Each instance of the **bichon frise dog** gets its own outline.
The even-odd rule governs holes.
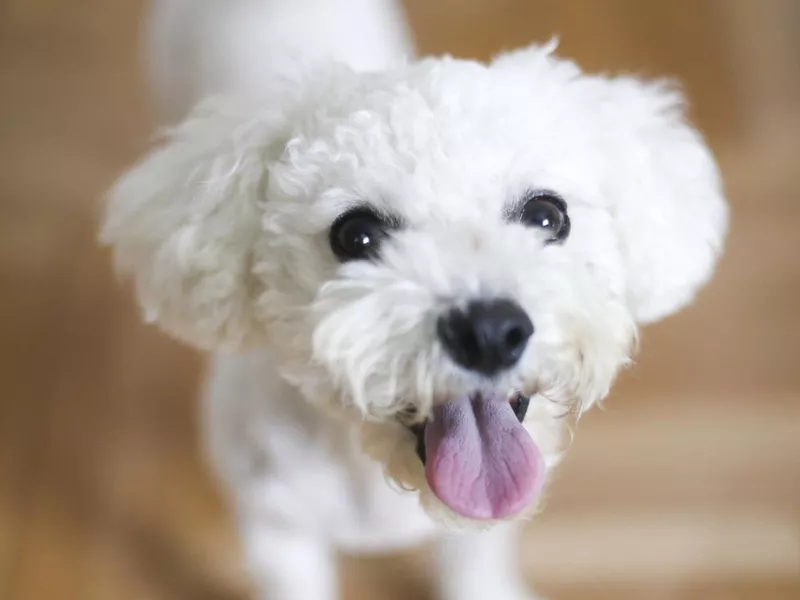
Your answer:
[[[206,399],[207,448],[238,515],[247,562],[263,597],[272,600],[332,600],[337,594],[331,551],[396,548],[439,533],[439,594],[445,600],[519,600],[530,597],[515,569],[514,525],[533,513],[570,437],[570,420],[603,398],[632,351],[639,325],[660,319],[686,305],[712,274],[729,219],[717,167],[701,136],[683,120],[681,95],[661,83],[583,74],[574,63],[554,57],[554,43],[502,54],[488,64],[445,57],[413,61],[406,25],[392,0],[165,0],[154,5],[149,39],[151,74],[164,109],[181,123],[167,131],[163,143],[121,178],[111,193],[102,239],[113,248],[118,269],[133,279],[146,318],[177,338],[214,353]]]

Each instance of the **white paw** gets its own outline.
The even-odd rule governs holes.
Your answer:
[[[523,584],[505,587],[489,589],[481,588],[474,588],[470,590],[463,590],[457,594],[448,594],[443,596],[442,600],[545,600],[544,598],[535,594]]]

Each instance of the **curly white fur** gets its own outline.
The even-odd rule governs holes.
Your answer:
[[[245,541],[262,557],[261,528],[289,527],[302,553],[324,556],[318,540],[360,548],[413,541],[439,523],[454,528],[486,528],[447,509],[428,488],[412,434],[397,420],[411,409],[423,419],[435,403],[484,388],[521,389],[533,397],[525,424],[551,470],[564,450],[570,410],[581,413],[606,396],[618,370],[628,362],[638,325],[659,319],[685,306],[711,275],[727,226],[727,211],[715,162],[698,133],[683,120],[681,95],[665,84],[583,74],[574,63],[555,57],[553,43],[504,54],[487,65],[445,57],[406,63],[411,45],[392,1],[342,0],[333,3],[241,0],[228,3],[171,1],[155,13],[153,45],[160,58],[154,77],[173,114],[204,98],[178,125],[167,130],[161,145],[123,176],[111,193],[102,239],[114,248],[118,270],[133,277],[145,316],[182,341],[218,353],[209,382],[208,441],[210,454],[246,524]],[[536,331],[518,365],[490,383],[457,368],[442,350],[434,334],[437,315],[476,297],[511,297],[534,319]],[[365,203],[406,223],[386,244],[378,261],[339,264],[328,246],[328,228],[344,210]],[[538,233],[503,219],[508,207],[531,190],[555,190],[567,203],[573,229],[565,244],[547,245]],[[276,574],[291,564],[254,567],[280,599],[329,597],[326,584],[304,590]],[[327,19],[313,19],[296,8],[323,9]],[[372,33],[355,42],[354,31]]]

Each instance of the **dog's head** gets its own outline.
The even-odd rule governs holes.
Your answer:
[[[205,102],[154,151],[120,180],[111,198],[103,239],[114,246],[119,269],[133,275],[145,314],[175,336],[208,350],[268,346],[282,375],[310,401],[363,424],[364,447],[400,484],[418,489],[430,512],[450,522],[476,523],[516,517],[535,505],[548,469],[558,460],[569,411],[580,413],[605,396],[619,368],[627,362],[638,325],[664,317],[686,304],[712,273],[728,220],[715,163],[698,133],[683,121],[680,95],[665,86],[636,80],[583,75],[574,64],[554,58],[548,46],[503,55],[488,65],[450,59],[427,60],[390,72],[360,75],[340,66],[310,72],[267,101],[218,99]]]

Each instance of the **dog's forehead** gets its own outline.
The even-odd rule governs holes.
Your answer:
[[[489,67],[469,62],[441,60],[419,64],[387,74],[357,75],[334,92],[323,94],[303,126],[303,135],[295,140],[296,150],[306,155],[304,168],[312,168],[328,188],[341,188],[347,196],[381,204],[410,218],[427,218],[431,211],[472,211],[479,215],[504,205],[531,188],[551,189],[566,194],[575,186],[591,180],[593,166],[586,153],[591,133],[571,88],[539,71],[537,81],[528,81],[495,72]]]

